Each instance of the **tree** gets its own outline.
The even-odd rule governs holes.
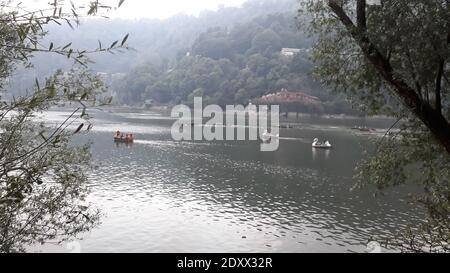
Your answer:
[[[202,34],[197,38],[192,47],[192,50],[195,55],[199,55],[215,59],[226,58],[230,56],[230,50],[231,46],[229,41],[230,40],[226,39],[227,33],[226,29],[217,28],[213,28],[208,31]]]
[[[113,87],[117,94],[119,102],[129,104],[138,104],[147,99],[152,99],[157,103],[170,104],[182,102],[188,103],[190,94],[196,89],[201,87],[204,91],[205,101],[207,96],[210,102],[217,102],[222,105],[244,102],[249,99],[255,99],[270,92],[275,92],[285,88],[294,91],[302,91],[316,96],[334,107],[326,107],[324,111],[330,110],[334,113],[354,113],[349,103],[332,103],[336,100],[342,101],[335,94],[331,94],[326,90],[311,77],[312,64],[309,51],[306,49],[294,57],[287,57],[282,55],[279,50],[274,50],[270,37],[274,35],[277,46],[299,48],[311,41],[304,34],[295,30],[295,12],[290,11],[281,13],[274,12],[263,16],[252,17],[245,21],[242,17],[236,22],[243,22],[227,28],[221,27],[212,28],[197,37],[191,48],[184,51],[183,56],[179,55],[179,59],[173,60],[168,66],[160,65],[157,60],[149,60],[148,63],[141,62],[124,77],[114,82]],[[251,46],[255,37],[265,37],[268,32],[269,38],[260,40],[261,44],[266,44],[261,47],[261,53]],[[218,44],[213,45],[210,40],[219,40],[224,40]],[[245,90],[245,94],[237,94],[240,89]],[[233,13],[238,13],[241,9],[233,9]],[[159,54],[161,50],[155,50],[152,54]],[[297,110],[303,111],[306,107],[302,107]],[[287,0],[294,4],[295,0]],[[258,46],[257,38],[254,45]],[[187,47],[187,42],[182,44]]]
[[[328,0],[326,1],[306,1],[301,12],[307,12],[310,33],[316,37],[318,42],[314,50],[314,56],[318,66],[316,73],[323,82],[338,91],[345,92],[354,103],[364,105],[365,110],[373,114],[382,113],[397,117],[400,128],[399,133],[387,135],[380,141],[376,154],[360,167],[360,186],[372,181],[381,191],[387,187],[412,182],[420,183],[424,189],[423,193],[414,198],[428,210],[428,218],[419,226],[410,228],[390,243],[396,244],[406,251],[450,251],[450,186],[449,182],[450,152],[450,68],[449,64],[450,50],[450,3],[444,0],[392,1],[381,1],[381,5],[370,5],[367,0],[348,1]]]
[[[99,212],[90,206],[85,199],[88,191],[86,184],[90,162],[89,145],[75,147],[70,142],[74,135],[90,130],[92,126],[89,122],[88,107],[110,103],[111,97],[99,102],[97,95],[106,90],[98,76],[92,74],[87,66],[89,62],[88,55],[97,52],[110,52],[126,47],[128,35],[107,47],[100,45],[96,50],[74,49],[71,44],[59,45],[52,43],[44,45],[43,39],[46,35],[45,27],[54,24],[60,25],[64,23],[74,27],[79,24],[81,17],[95,15],[111,8],[102,5],[97,1],[90,1],[86,9],[67,6],[61,1],[54,1],[45,9],[30,11],[13,1],[0,1],[0,82],[5,82],[18,65],[32,66],[33,53],[42,53],[62,55],[74,61],[74,67],[69,71],[58,71],[44,82],[36,81],[34,91],[26,96],[15,97],[11,100],[2,100],[0,107],[0,252],[14,252],[25,251],[28,245],[53,241],[62,242],[90,229],[99,222]],[[68,102],[75,106],[71,115],[63,122],[54,128],[36,120],[36,115],[53,106]]]
[[[256,52],[263,52],[267,50],[271,50],[272,52],[281,50],[281,40],[279,35],[272,30],[271,29],[267,29],[262,32],[256,35],[252,41],[252,49],[256,50]]]

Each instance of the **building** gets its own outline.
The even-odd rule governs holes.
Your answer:
[[[114,81],[112,82],[121,80],[126,77],[126,74],[124,73],[115,73],[111,75],[111,80]]]
[[[268,94],[260,98],[258,101],[263,104],[289,103],[315,104],[319,104],[322,102],[321,101],[318,97],[312,96],[302,92],[292,92],[288,91],[284,88],[282,91],[275,93]]]
[[[149,99],[147,100],[145,100],[144,105],[145,108],[149,109],[153,106],[154,102],[153,100]]]
[[[367,0],[367,5],[381,5],[381,0]]]
[[[292,57],[300,53],[301,51],[301,49],[295,48],[282,48],[281,53],[283,56]]]

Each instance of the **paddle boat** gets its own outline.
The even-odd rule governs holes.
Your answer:
[[[312,144],[313,149],[314,148],[321,149],[331,149],[332,147],[332,146],[329,141],[327,141],[323,143],[319,141],[319,139],[315,138]]]
[[[114,137],[114,142],[117,143],[125,143],[129,144],[134,142],[134,135],[130,133],[125,135],[119,131],[117,131],[115,136]]]
[[[369,128],[365,126],[355,126],[351,128],[353,130],[357,130],[363,132],[376,132],[376,129],[372,128]]]
[[[281,129],[292,129],[295,127],[293,125],[289,124],[283,124],[278,127]]]
[[[120,138],[118,138],[114,137],[114,142],[117,143],[133,143],[134,141],[134,139]]]
[[[272,138],[279,138],[279,134],[274,135],[269,133],[268,133],[267,129],[263,134],[262,137],[262,141],[265,142],[270,142]]]

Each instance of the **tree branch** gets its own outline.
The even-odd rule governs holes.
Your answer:
[[[366,57],[383,78],[392,88],[406,106],[409,109],[424,123],[439,142],[446,150],[450,156],[450,124],[441,113],[422,100],[417,92],[413,89],[402,79],[394,75],[393,69],[390,63],[360,29],[354,25],[352,21],[336,0],[328,0],[328,5],[343,24],[357,43]]]
[[[436,79],[435,94],[435,109],[440,113],[442,113],[441,90],[442,86],[442,77],[443,77],[445,61],[444,60],[440,60]]]
[[[366,31],[367,26],[366,17],[366,0],[358,0],[357,3],[357,24],[358,28],[362,31]]]

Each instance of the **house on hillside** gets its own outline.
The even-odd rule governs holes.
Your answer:
[[[381,5],[381,0],[368,0],[367,3],[367,5]]]
[[[261,98],[257,100],[261,103],[267,104],[284,103],[297,103],[308,104],[312,105],[315,104],[319,104],[322,102],[321,101],[318,97],[312,96],[302,92],[294,92],[288,91],[284,89],[279,92],[275,93],[271,93],[261,97]]]
[[[281,53],[281,55],[288,57],[292,57],[300,53],[301,51],[301,49],[295,48],[282,48]]]
[[[115,73],[111,75],[111,79],[114,83],[114,81],[118,81],[124,79],[126,75],[125,73]]]
[[[147,100],[145,100],[144,105],[145,108],[148,109],[149,109],[153,106],[154,102],[153,100],[149,99]]]

